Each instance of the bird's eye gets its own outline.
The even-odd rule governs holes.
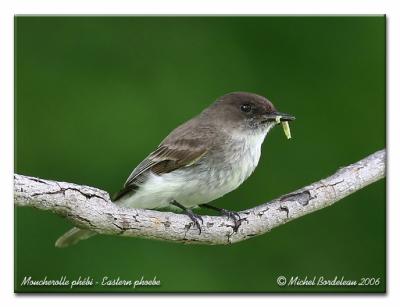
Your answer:
[[[252,108],[250,104],[244,104],[240,106],[241,110],[241,111],[246,113],[250,112]]]

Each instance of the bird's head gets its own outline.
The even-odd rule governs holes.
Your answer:
[[[274,105],[265,97],[253,93],[241,92],[232,92],[221,97],[209,108],[208,112],[214,113],[214,118],[219,121],[224,128],[237,130],[238,129],[247,132],[262,133],[266,133],[279,122],[295,120],[294,116],[284,113],[278,112]]]

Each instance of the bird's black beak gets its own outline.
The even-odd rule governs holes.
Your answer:
[[[295,117],[291,115],[284,113],[276,111],[271,113],[270,113],[264,116],[266,120],[271,121],[276,121],[278,117],[281,119],[278,121],[291,121],[295,120]]]
[[[291,115],[285,113],[279,112],[273,112],[273,116],[275,116],[275,120],[279,115],[280,117],[280,121],[291,121],[295,120],[295,117]]]

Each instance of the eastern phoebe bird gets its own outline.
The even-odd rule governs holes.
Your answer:
[[[192,208],[203,207],[216,210],[234,221],[236,231],[240,224],[240,216],[235,212],[215,207],[208,203],[238,188],[251,174],[257,166],[261,152],[261,146],[267,134],[278,122],[295,120],[293,116],[278,112],[269,100],[256,94],[243,92],[234,92],[222,96],[198,115],[173,130],[161,143],[156,150],[149,154],[132,172],[128,178],[122,190],[115,196],[114,201],[117,205],[133,208],[155,209],[166,208],[180,208],[192,221],[194,226],[198,228],[201,234],[200,216],[192,212]],[[65,247],[92,236],[96,232],[77,228],[73,228],[57,240],[56,246]]]

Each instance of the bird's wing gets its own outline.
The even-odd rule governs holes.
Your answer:
[[[149,171],[158,175],[170,172],[180,168],[189,166],[195,163],[209,151],[206,146],[199,144],[196,139],[184,139],[168,144],[163,143],[153,152],[135,168],[128,178],[122,190],[115,196],[114,200],[117,200],[128,193],[136,190],[139,184],[144,182],[146,179]]]

